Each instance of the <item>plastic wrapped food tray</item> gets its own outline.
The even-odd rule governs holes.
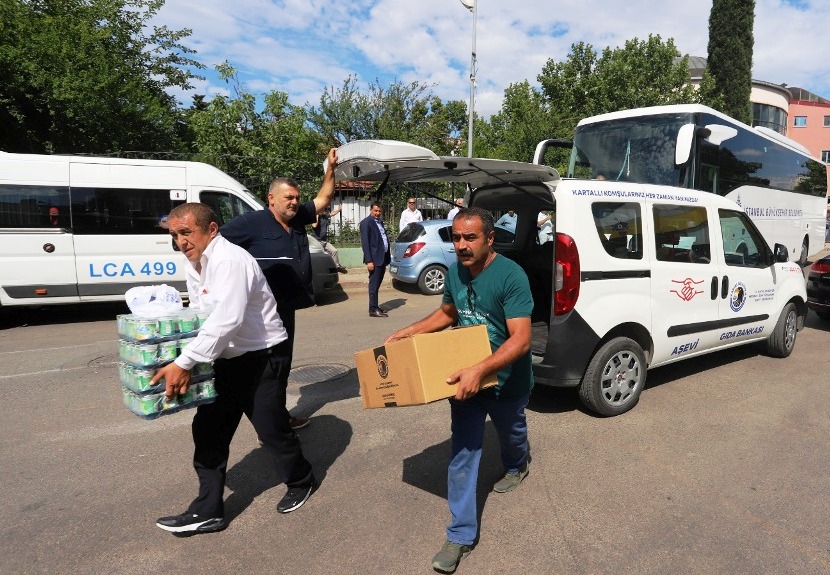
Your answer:
[[[168,400],[162,391],[158,393],[138,394],[126,388],[122,388],[124,404],[131,412],[140,417],[150,420],[186,409],[194,408],[200,405],[213,402],[216,398],[216,393],[213,378],[198,383],[192,384],[186,393]]]

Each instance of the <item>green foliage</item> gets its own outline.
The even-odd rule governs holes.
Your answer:
[[[701,94],[704,103],[748,124],[751,122],[750,96],[752,79],[753,29],[755,0],[713,0],[709,23],[708,64],[704,79],[706,83],[701,85]]]
[[[533,89],[527,81],[510,85],[506,90],[501,110],[490,118],[489,122],[482,123],[479,129],[481,136],[476,148],[476,155],[495,158],[520,160],[528,162],[532,161],[534,150],[539,141],[553,137],[557,132],[556,125],[552,123],[547,101],[539,91]]]
[[[697,102],[700,98],[689,83],[688,62],[686,57],[681,58],[672,38],[664,42],[659,35],[650,35],[644,42],[636,38],[627,41],[622,48],[605,48],[599,57],[591,45],[583,43],[574,44],[566,61],[562,62],[548,61],[538,79],[553,116],[553,124],[562,132],[572,134],[577,122],[584,117],[614,111],[649,106]]]
[[[387,89],[376,83],[370,83],[366,92],[361,91],[354,76],[348,76],[340,89],[330,86],[321,97],[319,107],[309,107],[307,111],[309,122],[326,141],[343,143],[359,139],[376,138],[401,140],[427,147],[439,154],[450,154],[466,123],[466,107],[463,102],[457,101],[442,102],[439,98],[430,93],[428,85],[415,82],[407,85],[395,80]]]
[[[542,91],[533,89],[527,81],[512,85],[506,90],[501,110],[478,128],[482,140],[476,142],[477,149],[492,157],[530,161],[537,143],[548,138],[570,139],[580,118],[618,110],[657,105],[698,102],[698,95],[689,82],[687,57],[681,58],[672,38],[664,42],[660,36],[651,35],[644,42],[635,38],[626,42],[623,48],[605,48],[600,56],[592,46],[583,42],[573,45],[567,59],[559,62],[549,59],[538,78]],[[553,150],[546,162],[563,171],[567,163],[567,152]]]
[[[194,52],[180,43],[191,34],[189,30],[172,31],[165,27],[149,27],[149,23],[163,4],[162,0],[3,0],[0,4],[0,20],[3,24],[0,40],[0,68],[5,72],[0,88],[0,149],[11,152],[60,153],[104,153],[116,150],[171,150],[178,146],[185,131],[175,101],[165,90],[172,87],[189,89],[191,80],[197,78],[186,67],[201,68],[200,64],[188,56]]]
[[[207,103],[200,97],[195,98],[192,106],[185,114],[193,134],[195,153],[194,159],[214,165],[238,179],[252,191],[264,198],[270,181],[275,177],[292,177],[303,185],[303,196],[314,197],[322,180],[322,160],[327,149],[319,135],[309,128],[304,108],[290,104],[286,92],[273,91],[264,95],[262,110],[257,110],[257,98],[240,84],[236,71],[228,62],[216,67],[221,77],[230,88],[231,96],[217,96]]]

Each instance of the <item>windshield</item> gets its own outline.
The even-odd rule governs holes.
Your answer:
[[[674,164],[677,135],[681,126],[694,121],[691,113],[675,113],[628,118],[592,123],[577,127],[568,168],[568,176],[583,179],[597,179],[677,186],[682,186],[682,170]]]

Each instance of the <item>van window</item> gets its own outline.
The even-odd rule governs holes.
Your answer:
[[[755,226],[751,223],[745,213],[721,209],[719,213],[721,224],[721,231],[723,239],[725,261],[727,265],[734,266],[763,268],[769,265],[771,255],[765,242]]]
[[[199,195],[199,201],[211,207],[217,216],[220,227],[238,215],[255,210],[237,196],[225,192],[211,191],[201,191]]]
[[[592,205],[592,213],[599,238],[606,252],[613,257],[625,259],[642,259],[643,255],[640,205],[636,203],[604,202],[597,202]]]
[[[73,187],[71,191],[72,227],[75,234],[84,235],[167,234],[166,217],[174,205],[170,198],[170,189],[137,189]]]
[[[706,211],[704,207],[681,206],[675,205],[655,205],[653,209],[656,256],[659,261],[668,261],[690,263],[709,263],[711,259],[709,229]]]
[[[68,228],[70,224],[69,199],[69,189],[65,186],[27,186],[15,184],[0,185],[0,228]]]

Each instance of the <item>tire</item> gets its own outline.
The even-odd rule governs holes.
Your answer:
[[[809,239],[805,236],[804,240],[803,240],[800,254],[797,262],[802,268],[806,265],[808,260],[809,246]]]
[[[783,309],[773,332],[766,341],[766,350],[767,354],[773,357],[784,358],[790,355],[794,347],[797,335],[798,317],[795,304],[789,302]]]
[[[603,416],[613,416],[622,414],[634,407],[638,401],[646,380],[647,365],[644,352],[637,342],[627,337],[617,337],[604,344],[591,359],[579,388],[579,394],[583,404],[591,410]]]
[[[446,279],[446,269],[439,265],[431,265],[423,270],[419,277],[418,282],[419,289],[426,295],[437,295],[443,293]]]

